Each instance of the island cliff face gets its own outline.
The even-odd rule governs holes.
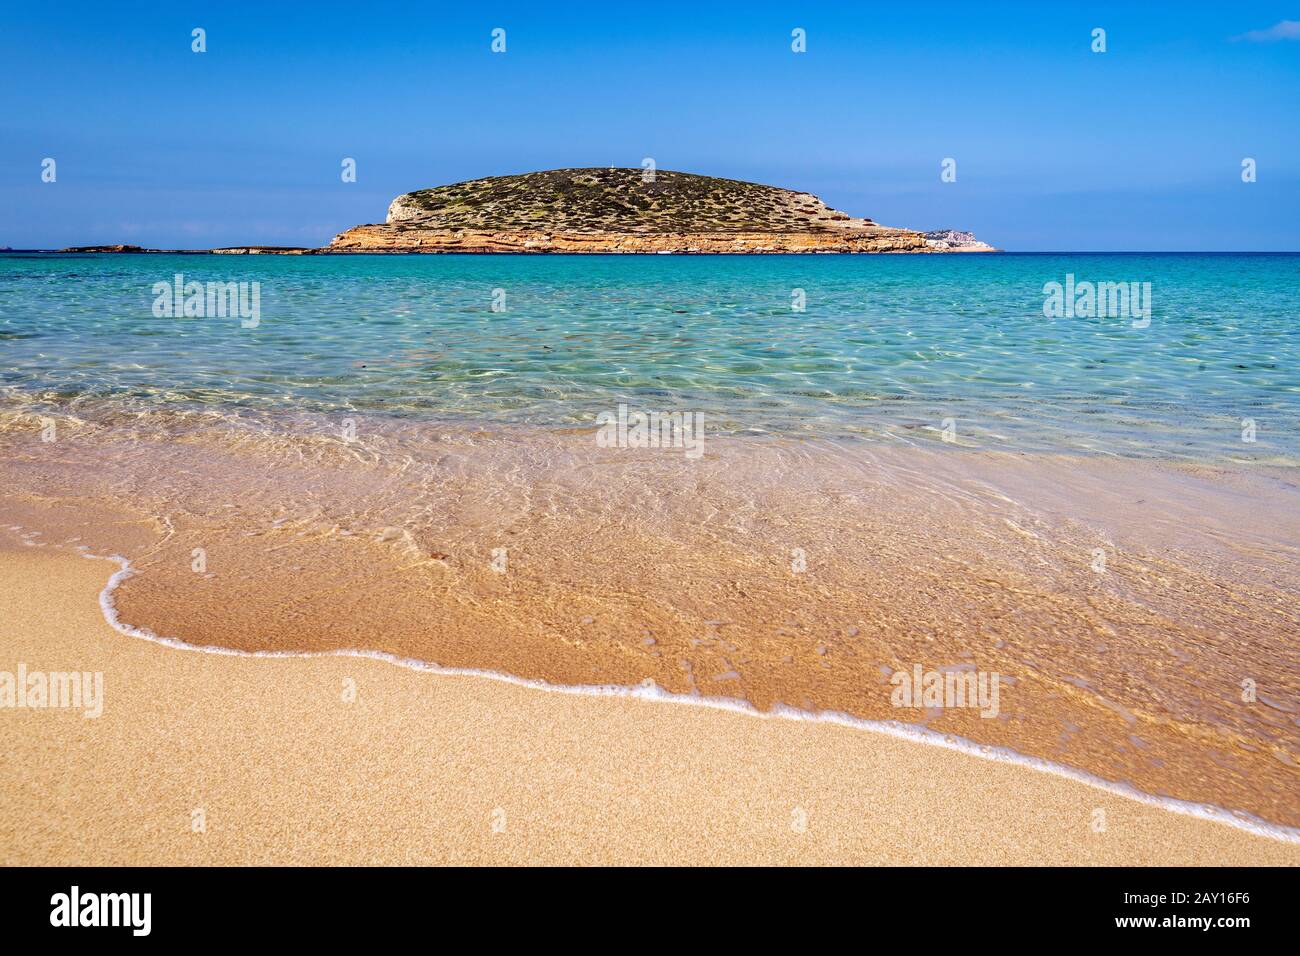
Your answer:
[[[408,193],[392,201],[384,224],[357,226],[333,238],[327,252],[620,253],[846,253],[989,251],[991,247],[973,240],[968,243],[937,242],[921,232],[888,227],[832,209],[810,194],[740,181],[658,170],[651,179],[640,169],[592,168],[558,170],[476,180]]]

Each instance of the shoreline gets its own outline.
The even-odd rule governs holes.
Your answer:
[[[180,654],[152,640],[127,642],[107,623],[95,595],[108,591],[100,561],[37,546],[0,550],[5,584],[16,600],[5,602],[4,658],[106,671],[104,717],[31,711],[0,713],[10,793],[0,820],[4,863],[498,862],[807,863],[1299,864],[1297,844],[1248,832],[1238,821],[1192,817],[1042,770],[821,720],[753,719],[730,708],[653,706],[661,701],[575,692],[546,694],[511,682],[414,670],[356,656],[253,658],[223,653]],[[336,688],[355,678],[357,703],[336,705]],[[191,829],[194,809],[204,810],[205,833]]]
[[[638,685],[598,684],[576,685],[557,684],[486,669],[448,667],[432,662],[358,648],[323,651],[252,651],[213,645],[197,645],[144,630],[121,621],[111,597],[115,587],[134,573],[129,561],[117,555],[98,555],[82,552],[80,557],[115,563],[120,570],[112,574],[98,598],[106,622],[122,635],[176,649],[227,656],[280,659],[289,658],[350,657],[375,660],[418,672],[495,681],[539,691],[584,696],[627,698],[721,710],[764,720],[788,720],[827,723],[956,751],[978,759],[1009,763],[1090,786],[1108,793],[1171,812],[1236,827],[1251,834],[1300,845],[1300,828],[1273,823],[1249,814],[1212,805],[1164,798],[1075,769],[1005,748],[992,747],[961,737],[937,733],[917,724],[866,720],[838,712],[809,712],[779,705],[765,712],[734,698],[693,696],[665,691],[652,681]]]
[[[917,726],[932,740],[956,739],[1183,804],[1220,806],[1284,829],[1295,826],[1292,650],[1284,644],[1296,563],[1276,548],[1299,535],[1294,521],[1258,520],[1261,513],[1283,514],[1297,492],[1292,482],[1248,469],[1160,467],[1149,463],[934,452],[817,454],[803,445],[727,443],[689,466],[591,446],[590,435],[493,441],[484,432],[428,434],[418,430],[367,434],[358,446],[311,434],[208,431],[67,435],[56,444],[13,445],[2,515],[31,542],[76,543],[95,554],[123,554],[137,573],[117,575],[103,607],[137,630],[159,634],[185,645],[264,655],[360,652],[395,662],[437,662],[442,672],[506,674],[526,686],[629,688],[653,681],[661,694],[767,714],[849,715],[840,723]],[[1003,674],[1002,712],[891,706],[889,676],[916,666]],[[1259,681],[1259,704],[1233,703],[1241,673]],[[812,556],[803,575],[787,568],[791,544]],[[1104,578],[1088,568],[1100,543],[1110,563]],[[509,574],[492,566],[496,549],[509,550]],[[726,517],[747,511],[764,516],[760,523]]]

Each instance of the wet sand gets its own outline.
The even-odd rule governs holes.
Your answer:
[[[686,704],[554,693],[475,677],[438,675],[357,657],[251,658],[178,649],[121,634],[107,625],[96,600],[115,566],[42,545],[0,549],[0,669],[103,671],[105,706],[98,719],[67,710],[0,710],[0,862],[7,864],[422,863],[1165,864],[1300,864],[1300,846],[1250,834],[1232,826],[1163,810],[1053,774],[835,724],[750,716]],[[348,680],[355,684],[355,700],[342,699]]]
[[[1300,492],[1289,469],[1175,464],[1101,457],[993,454],[969,450],[769,439],[712,439],[698,461],[661,451],[596,447],[589,431],[483,430],[361,419],[347,438],[327,419],[232,421],[228,412],[145,414],[114,409],[59,420],[56,441],[45,443],[21,415],[0,431],[0,532],[128,556],[135,573],[113,593],[118,614],[129,625],[195,645],[286,652],[357,649],[566,685],[653,683],[671,693],[905,723],[1059,764],[1154,795],[1213,805],[1291,827],[1300,826]],[[1000,680],[998,708],[896,706],[894,681],[916,669]]]

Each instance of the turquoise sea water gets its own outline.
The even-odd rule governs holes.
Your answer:
[[[622,403],[644,410],[701,412],[712,433],[788,433],[920,443],[940,441],[945,424],[958,445],[1007,450],[1049,450],[1292,463],[1300,460],[1300,255],[1070,255],[930,256],[0,256],[0,387],[8,404],[34,408],[217,406],[234,414],[288,410],[331,414],[351,411],[443,422],[575,427]],[[235,318],[156,318],[153,286],[180,273],[187,281],[258,282],[261,312],[255,329]],[[1079,281],[1151,283],[1150,325],[1135,328],[1131,318],[1044,318],[1044,283]],[[807,299],[804,312],[791,307],[800,288]]]

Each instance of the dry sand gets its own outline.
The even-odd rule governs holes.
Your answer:
[[[8,864],[412,863],[913,864],[1300,864],[1300,847],[1162,809],[1055,775],[858,729],[635,699],[557,694],[477,677],[437,675],[361,658],[249,658],[183,650],[121,635],[105,623],[96,599],[115,566],[40,547],[0,551],[0,669],[103,671],[106,703],[98,720],[67,710],[0,709],[0,862]],[[356,701],[342,699],[347,680],[355,681]],[[1104,833],[1092,829],[1098,808],[1105,813]],[[194,832],[195,812],[202,810],[205,832]]]

